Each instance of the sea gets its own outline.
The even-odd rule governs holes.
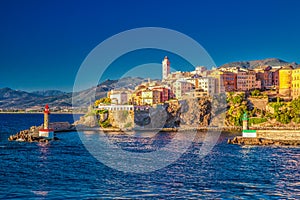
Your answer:
[[[130,163],[124,164],[122,156],[127,156],[132,154],[147,157],[149,153],[159,151],[176,139],[176,133],[153,133],[134,135],[110,133],[84,132],[72,132],[56,133],[60,140],[47,143],[41,143],[9,142],[7,139],[10,135],[34,125],[40,125],[43,121],[43,114],[0,114],[0,199],[7,199],[300,199],[300,147],[270,146],[240,146],[227,144],[227,140],[240,133],[222,132],[213,146],[204,156],[199,156],[199,149],[205,142],[205,136],[210,133],[197,132],[196,136],[201,139],[192,140],[186,151],[182,153],[173,161],[154,170],[145,171],[123,170],[122,166],[126,165],[130,169],[139,169],[133,159]],[[118,153],[119,159],[113,166],[103,158],[108,159],[98,146],[105,148],[105,144],[115,145],[125,153]],[[51,114],[51,121],[63,121],[74,122],[74,117],[70,114]],[[161,154],[156,154],[153,158],[149,160],[149,170]],[[84,138],[90,138],[94,141],[93,146],[87,146]],[[175,153],[182,142],[178,142],[176,147],[168,152]],[[98,141],[99,137],[106,137],[107,140]],[[117,150],[109,153],[116,155]],[[101,152],[95,156],[95,151]]]

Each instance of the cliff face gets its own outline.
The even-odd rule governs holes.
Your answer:
[[[152,128],[163,128],[165,125],[166,120],[168,119],[168,115],[166,110],[166,106],[164,105],[160,105],[162,106],[153,107],[155,108],[152,107],[147,110],[135,110],[134,115],[134,119],[135,127]]]
[[[104,114],[90,114],[80,118],[81,119],[73,124],[75,125],[82,125],[90,127],[95,127],[105,123],[112,127],[124,129],[129,128],[162,129],[160,128],[174,128],[182,126],[195,127],[204,127],[209,125],[211,120],[212,114],[212,108],[211,99],[208,97],[204,97],[200,99],[188,99],[180,101],[172,101],[168,104],[160,105],[155,106],[148,109],[142,110],[126,111],[128,110],[109,111]]]
[[[109,119],[110,123],[113,127],[124,128],[143,128],[148,129],[159,128],[174,128],[182,126],[180,125],[187,126],[196,127],[200,126],[204,127],[209,125],[211,118],[211,100],[207,97],[199,99],[190,99],[184,100],[180,102],[175,101],[168,104],[152,107],[147,110],[123,111],[109,111]]]
[[[134,122],[134,111],[120,110],[118,111],[109,111],[108,115],[108,119],[111,125],[111,126],[119,128],[133,128]]]
[[[211,101],[208,97],[204,97],[199,99],[196,98],[184,100],[180,102],[182,107],[181,111],[180,122],[181,125],[186,125],[195,127],[199,126],[204,127],[209,125],[211,117],[211,110],[212,112],[211,105]]]
[[[81,116],[79,120],[75,122],[74,123],[75,126],[80,126],[93,127],[97,127],[99,126],[97,116],[93,115],[88,115],[84,116]]]

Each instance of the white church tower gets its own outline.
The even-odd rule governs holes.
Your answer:
[[[170,73],[170,62],[167,56],[165,56],[164,60],[162,62],[162,80],[165,80],[168,76]]]

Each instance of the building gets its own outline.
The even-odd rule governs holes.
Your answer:
[[[147,89],[143,91],[142,90],[141,97],[142,101],[142,105],[151,105],[161,103],[161,92],[157,90],[153,90]]]
[[[210,72],[208,77],[212,77],[215,78],[215,91],[216,93],[220,93],[225,92],[225,90],[223,86],[223,84],[221,84],[222,80],[221,79],[221,73],[223,72],[219,71],[221,70],[215,69]]]
[[[183,98],[199,98],[204,97],[209,95],[207,92],[200,88],[196,88],[192,90],[184,95]]]
[[[167,79],[170,80],[177,80],[183,78],[190,78],[193,74],[192,72],[188,72],[176,71],[177,72],[173,72],[168,75]]]
[[[236,75],[237,83],[237,91],[248,91],[252,89],[261,89],[261,81],[257,80],[259,81],[256,80],[256,75],[255,71],[241,68],[237,70],[237,77]]]
[[[300,68],[292,70],[292,83],[291,87],[292,87],[291,95],[293,99],[295,99],[299,97],[300,95]]]
[[[111,90],[108,94],[107,96],[110,98],[112,103],[115,104],[121,104],[121,105],[125,104],[129,104],[130,103],[129,99],[130,100],[131,93],[128,91],[121,91]]]
[[[192,76],[193,75],[195,75],[198,74],[196,75],[206,76],[207,68],[203,66],[197,66],[194,71],[191,71]]]
[[[167,78],[170,73],[170,62],[167,56],[165,56],[164,60],[162,62],[162,80],[168,79]]]
[[[273,86],[273,72],[271,71],[272,67],[270,66],[260,66],[254,69],[254,70],[256,74],[256,78],[261,81],[261,89],[271,89]]]
[[[131,98],[131,103],[134,105],[142,105],[142,90],[136,90],[136,91],[132,93]]]
[[[216,80],[215,89],[216,93],[222,93],[232,91],[236,91],[237,88],[236,73],[227,71],[223,71],[219,69],[215,69],[217,70],[213,70],[210,74],[209,77],[214,77]]]
[[[223,83],[224,88],[226,92],[232,91],[236,91],[237,90],[236,81],[236,73],[230,72],[223,72],[221,75],[221,76]]]
[[[155,91],[159,91],[161,94],[161,100],[159,101],[163,102],[168,101],[170,99],[171,93],[170,88],[163,86],[159,86],[161,87],[155,87],[151,90]]]
[[[175,96],[177,99],[181,99],[183,95],[184,95],[189,92],[193,89],[194,89],[194,85],[186,80],[184,79],[180,79],[176,81],[175,81],[172,86],[172,91],[174,92]]]
[[[275,89],[278,89],[279,85],[279,70],[283,67],[279,66],[272,66],[272,69],[270,70],[272,73],[272,84]]]
[[[196,90],[196,92],[199,91],[204,90],[202,91],[207,93],[207,95],[214,95],[216,92],[216,79],[212,77],[201,77],[196,80],[198,80],[197,87],[194,88],[199,89],[201,90]]]
[[[293,67],[291,66],[283,66],[279,71],[279,94],[286,97],[291,97],[292,83],[292,75]]]

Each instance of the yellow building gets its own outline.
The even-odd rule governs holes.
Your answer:
[[[291,94],[293,99],[295,99],[299,97],[300,93],[300,68],[296,69],[295,68],[292,72],[292,91],[291,91],[292,93]]]
[[[291,96],[292,82],[292,73],[293,69],[292,66],[283,66],[279,71],[279,94],[280,94],[286,97],[290,97]]]
[[[151,105],[161,103],[161,92],[156,90],[153,90],[147,89],[143,91],[142,90],[141,97],[143,106],[144,105]]]

